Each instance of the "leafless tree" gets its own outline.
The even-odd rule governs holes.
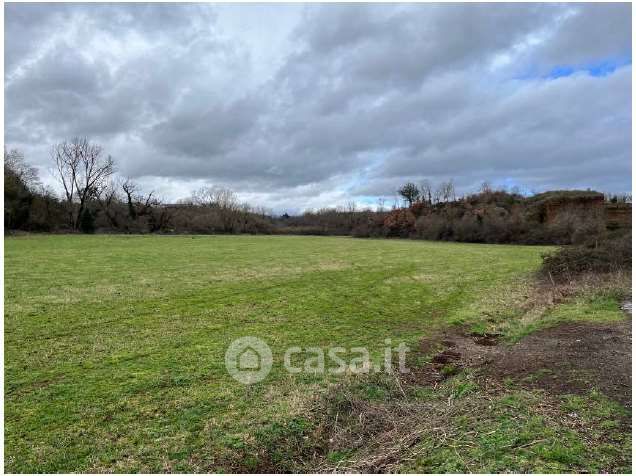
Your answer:
[[[135,202],[139,201],[136,195],[138,191],[137,185],[128,177],[123,183],[122,181],[121,187],[125,195],[128,209],[128,214],[130,219],[135,220],[137,217],[137,211],[135,206]]]
[[[357,205],[355,201],[348,201],[346,205],[345,206],[345,210],[349,227],[352,227],[355,221],[356,217],[357,209]]]
[[[382,197],[379,197],[377,201],[377,212],[381,212],[380,213],[384,212],[385,208],[386,199]]]
[[[436,195],[438,201],[440,200],[446,202],[446,203],[450,201],[455,201],[456,197],[454,184],[452,179],[446,182],[442,182],[436,191],[435,195]]]
[[[492,188],[489,182],[488,181],[484,181],[481,185],[479,191],[481,193],[488,194],[492,192]]]
[[[260,216],[260,218],[264,219],[269,216],[273,215],[273,211],[271,209],[264,206],[258,206],[253,209],[253,213],[259,216]]]
[[[443,200],[442,199],[444,193],[443,185],[439,185],[434,189],[432,197],[432,203],[439,203]]]
[[[80,219],[90,199],[95,198],[104,185],[105,181],[113,174],[114,164],[111,156],[103,156],[103,149],[98,145],[90,143],[87,138],[75,138],[69,142],[65,141],[54,146],[52,150],[52,157],[55,164],[55,169],[57,178],[63,186],[69,223],[72,229],[78,229]]]
[[[121,187],[124,193],[129,220],[135,222],[145,217],[145,222],[151,232],[160,230],[166,227],[171,217],[170,211],[155,194],[154,191],[145,194],[140,191],[140,186],[129,177],[121,183]],[[131,223],[133,229],[142,227],[140,223]]]
[[[101,209],[112,227],[116,229],[119,227],[119,221],[117,217],[117,207],[119,203],[118,189],[119,185],[116,181],[108,180],[105,183],[102,189],[97,196],[97,200]]]
[[[223,232],[231,232],[235,230],[241,217],[240,208],[240,204],[235,193],[229,189],[221,187],[204,187],[194,192],[192,198],[192,202],[196,205],[210,208],[214,211],[220,222],[221,228]]]
[[[433,193],[431,184],[428,180],[424,180],[421,185],[420,187],[421,195],[423,200],[428,202],[429,206],[433,204],[432,192]]]
[[[194,204],[212,208],[226,208],[234,210],[238,208],[238,201],[234,192],[229,189],[221,187],[203,187],[193,193],[192,200]]]

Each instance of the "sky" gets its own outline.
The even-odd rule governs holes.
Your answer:
[[[47,185],[52,183],[50,150],[53,144],[82,135],[101,145],[115,159],[118,174],[137,181],[171,203],[204,186],[229,187],[250,204],[291,212],[355,202],[362,206],[375,204],[380,196],[392,201],[398,187],[406,181],[437,183],[452,179],[459,193],[475,192],[484,180],[495,186],[517,187],[524,192],[578,188],[620,193],[631,191],[631,4],[623,4],[95,4],[5,4],[5,147],[21,149]]]

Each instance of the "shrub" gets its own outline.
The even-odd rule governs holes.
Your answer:
[[[367,238],[371,236],[371,228],[368,223],[363,223],[356,226],[352,229],[351,236],[358,238]]]
[[[461,219],[456,221],[453,226],[453,235],[457,241],[470,242],[482,242],[482,226],[477,216],[471,213],[466,213]]]
[[[398,209],[391,212],[384,220],[384,231],[387,237],[409,237],[415,230],[415,217],[411,211],[407,209]]]
[[[631,233],[618,238],[605,240],[584,245],[577,245],[565,246],[554,252],[543,256],[543,261],[541,272],[545,275],[556,281],[570,280],[578,275],[585,273],[604,273],[618,271],[631,271],[632,256],[631,241]]]
[[[607,230],[605,221],[601,216],[596,215],[585,218],[579,220],[578,225],[571,235],[571,243],[576,244],[582,244],[603,241],[607,235]]]
[[[453,233],[451,224],[443,215],[430,214],[432,215],[426,215],[419,218],[416,223],[416,233],[419,238],[430,240],[447,240],[451,238]]]

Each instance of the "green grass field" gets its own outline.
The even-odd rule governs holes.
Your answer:
[[[254,431],[302,411],[304,401],[336,377],[288,375],[281,366],[282,354],[287,346],[367,346],[375,360],[380,360],[385,338],[412,344],[436,328],[461,323],[480,327],[486,319],[482,309],[489,297],[528,279],[540,263],[541,247],[460,244],[399,240],[362,240],[326,237],[208,236],[29,236],[5,239],[5,470],[10,472],[209,471],[225,469],[224,461],[247,442]],[[274,369],[263,382],[248,387],[233,380],[225,370],[224,353],[231,340],[245,335],[260,337],[274,349]]]

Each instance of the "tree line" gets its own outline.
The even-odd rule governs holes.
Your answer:
[[[604,195],[591,191],[550,192],[527,197],[514,190],[496,190],[485,181],[476,193],[458,196],[452,179],[438,184],[406,182],[396,190],[396,201],[388,208],[385,199],[379,198],[376,208],[360,208],[354,201],[340,207],[309,210],[298,216],[275,216],[270,210],[241,202],[232,190],[221,187],[204,187],[174,204],[166,203],[152,191],[144,192],[140,184],[131,179],[117,176],[115,160],[98,145],[85,138],[76,138],[55,145],[51,150],[52,170],[62,192],[59,196],[41,183],[35,170],[18,150],[5,151],[5,230],[43,232],[188,233],[230,233],[344,235],[359,237],[394,237],[493,243],[570,243],[607,234],[602,208],[598,207],[599,200],[620,205],[632,202],[629,195]],[[554,204],[560,204],[558,216],[553,216]]]
[[[116,164],[113,158],[105,153],[102,147],[84,138],[76,138],[55,145],[51,151],[52,172],[62,192],[60,197],[50,188],[44,187],[38,178],[36,170],[27,163],[23,154],[18,150],[4,151],[5,191],[5,231],[18,230],[41,232],[75,232],[92,233],[96,231],[134,233],[258,233],[267,232],[267,210],[253,207],[239,201],[237,195],[229,189],[221,187],[206,187],[196,191],[190,197],[175,204],[167,204],[152,191],[144,192],[140,184],[129,178],[123,178],[116,175]]]

